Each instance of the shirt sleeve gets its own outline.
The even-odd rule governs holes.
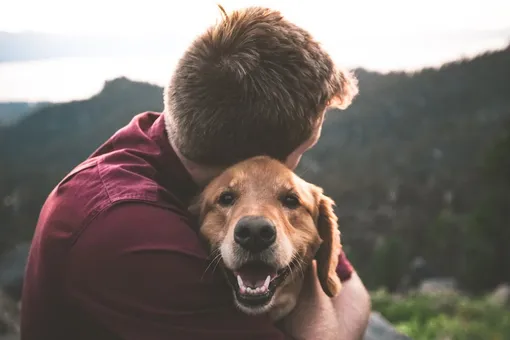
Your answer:
[[[344,254],[343,250],[339,256],[338,264],[336,270],[337,274],[342,282],[348,281],[351,277],[354,270],[353,266],[347,258],[345,252]]]
[[[291,338],[284,334],[265,316],[249,316],[237,310],[234,304],[231,290],[219,269],[211,265],[204,248],[196,234],[181,217],[170,210],[142,203],[122,203],[111,208],[95,219],[81,234],[72,248],[68,263],[66,288],[72,304],[84,318],[98,324],[116,339],[127,340],[210,339],[239,340],[260,339],[275,340]]]

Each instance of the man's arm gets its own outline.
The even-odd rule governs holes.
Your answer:
[[[284,321],[284,329],[296,339],[313,339],[356,340],[361,339],[367,326],[371,308],[370,297],[358,275],[352,269],[344,254],[341,253],[339,267],[337,271],[344,284],[338,296],[330,299],[323,291],[316,274],[316,265],[315,261],[306,274],[301,296],[295,309]]]
[[[339,323],[338,337],[336,339],[354,340],[361,339],[365,332],[366,327],[367,327],[371,309],[371,300],[369,294],[357,273],[353,272],[351,275],[350,279],[343,283],[342,289],[337,297],[333,298],[333,305],[336,312]]]
[[[75,312],[91,325],[100,328],[106,339],[134,340],[203,339],[245,340],[252,339],[286,339],[285,335],[273,325],[267,317],[255,317],[246,315],[235,308],[231,290],[219,269],[213,265],[209,267],[209,262],[196,234],[179,216],[168,210],[142,203],[122,203],[103,213],[81,234],[73,247],[69,258],[66,285],[67,294]]]

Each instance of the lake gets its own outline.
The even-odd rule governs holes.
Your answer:
[[[158,57],[132,58],[72,58],[17,62],[0,63],[0,101],[42,101],[61,102],[88,98],[101,90],[105,81],[122,76],[135,80],[148,82],[163,86],[169,80],[176,63],[177,59]]]

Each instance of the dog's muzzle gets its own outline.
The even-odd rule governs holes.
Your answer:
[[[279,267],[275,258],[274,248],[277,237],[277,229],[274,223],[267,218],[262,216],[249,215],[241,218],[234,227],[234,241],[237,247],[236,253],[237,253],[239,264],[236,268],[226,268],[227,276],[235,294],[237,302],[248,309],[259,309],[270,304],[276,289],[285,279],[289,273],[291,266]]]
[[[234,230],[234,239],[237,244],[247,251],[253,254],[258,253],[268,248],[273,245],[276,239],[276,228],[274,224],[266,218],[261,216],[245,216],[239,220]]]

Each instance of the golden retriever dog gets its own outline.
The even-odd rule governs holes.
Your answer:
[[[329,297],[336,296],[342,286],[336,272],[336,268],[341,247],[336,215],[333,210],[333,201],[323,194],[322,189],[303,180],[279,161],[263,156],[259,156],[241,162],[229,168],[209,183],[189,210],[199,216],[200,233],[211,247],[211,259],[219,262],[232,288],[235,302],[240,310],[251,315],[266,313],[275,321],[287,315],[295,306],[300,293],[306,268],[316,259],[317,263],[317,275],[322,288]]]

